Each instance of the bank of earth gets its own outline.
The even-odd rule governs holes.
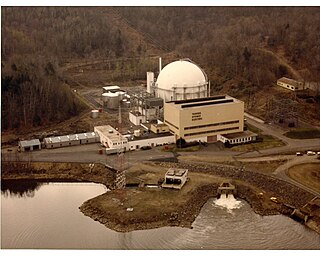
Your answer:
[[[237,190],[236,197],[246,200],[255,212],[262,215],[281,214],[289,215],[293,208],[301,208],[312,199],[313,195],[299,188],[288,183],[266,175],[231,166],[203,164],[156,162],[149,162],[136,165],[129,169],[126,174],[128,184],[142,185],[149,184],[157,184],[160,178],[164,177],[166,170],[170,167],[189,169],[189,180],[181,190],[162,189],[157,187],[128,187],[122,190],[112,190],[87,201],[80,206],[80,210],[86,215],[113,230],[121,232],[170,226],[191,227],[193,222],[198,215],[202,207],[210,197],[217,197],[217,187],[223,182],[230,182],[235,185]],[[25,163],[18,162],[14,163],[3,163],[2,180],[13,179],[58,180],[83,181],[101,183],[111,188],[115,177],[115,172],[101,164],[57,163],[49,163],[37,162]],[[280,203],[271,202],[269,197],[277,197]]]

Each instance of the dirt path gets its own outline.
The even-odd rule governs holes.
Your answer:
[[[263,48],[258,48],[258,50],[259,50],[266,53],[271,55],[275,58],[277,59],[278,63],[286,67],[291,74],[292,74],[294,79],[301,80],[302,80],[302,77],[297,70],[292,67],[289,62],[285,57],[283,54],[278,54],[270,50]]]

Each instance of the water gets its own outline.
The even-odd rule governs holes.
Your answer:
[[[174,227],[167,227],[149,230],[144,230],[125,233],[119,233],[108,229],[99,223],[83,215],[78,208],[84,201],[106,192],[106,188],[102,185],[90,183],[40,183],[32,182],[28,188],[29,181],[25,184],[21,181],[13,185],[14,189],[7,183],[2,183],[1,203],[2,217],[1,224],[2,234],[1,239],[3,248],[50,248],[79,249],[83,248],[92,249],[320,249],[320,236],[302,225],[284,216],[267,216],[263,217],[254,213],[246,202],[237,200],[232,197],[208,200],[193,224],[193,229]]]

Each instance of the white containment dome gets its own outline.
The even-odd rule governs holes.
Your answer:
[[[177,100],[190,99],[204,97],[208,97],[208,81],[207,76],[203,70],[198,66],[194,63],[189,60],[178,60],[180,61],[175,61],[169,64],[162,69],[157,79],[155,86],[155,92],[157,97],[161,97],[165,101]]]

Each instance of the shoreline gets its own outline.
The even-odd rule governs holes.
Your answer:
[[[180,192],[164,189],[152,189],[144,187],[130,188],[120,191],[112,190],[84,202],[79,208],[83,214],[113,230],[120,232],[128,232],[136,230],[157,228],[170,226],[192,228],[192,223],[199,214],[203,205],[212,197],[217,197],[217,188],[222,180],[227,180],[236,186],[237,192],[236,197],[247,201],[254,212],[262,216],[280,214],[290,216],[292,209],[299,209],[313,198],[311,194],[286,182],[258,173],[242,170],[236,167],[217,166],[202,164],[156,162],[156,166],[167,168],[169,167],[186,168],[192,171],[193,175],[201,175],[209,181],[197,184],[192,177]],[[96,164],[91,171],[89,164],[66,163],[32,162],[30,163],[2,163],[2,180],[17,180],[21,179],[66,181],[75,182],[93,182],[102,184],[110,188],[115,177],[113,172],[101,164]],[[319,220],[304,224],[320,234]],[[281,200],[279,204],[269,201],[270,196],[276,196]],[[132,212],[126,211],[132,204],[136,204]],[[264,192],[263,198],[258,197],[259,192]],[[160,206],[155,206],[153,201],[159,201]],[[171,200],[163,201],[168,195]],[[143,206],[139,205],[139,201],[143,201]],[[147,196],[152,195],[151,199]]]

